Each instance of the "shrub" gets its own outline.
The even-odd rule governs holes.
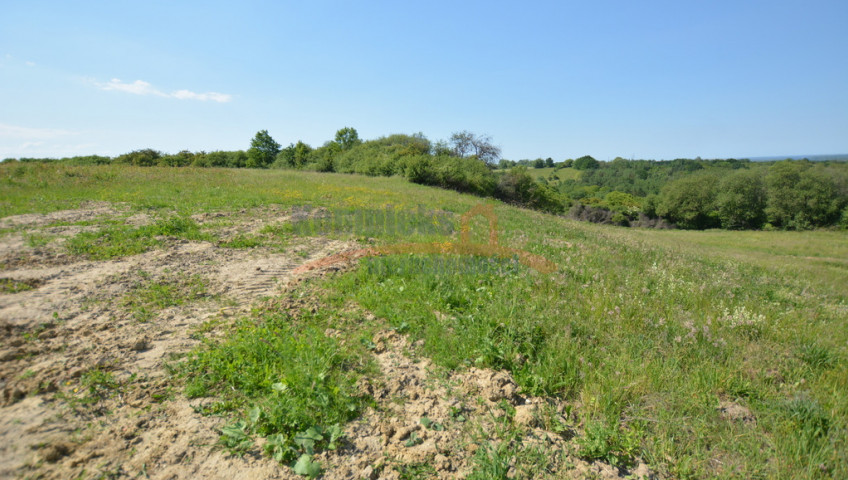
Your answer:
[[[717,214],[723,228],[728,229],[760,229],[765,221],[766,191],[762,175],[758,171],[744,170],[739,170],[720,180],[717,189],[716,202]]]
[[[688,175],[666,185],[662,190],[656,210],[657,214],[675,223],[682,228],[689,229],[702,229],[718,227],[720,224],[715,206],[716,190],[718,179],[716,175],[709,173]]]
[[[159,158],[162,157],[162,153],[156,150],[147,148],[149,149],[136,150],[119,156],[114,159],[114,163],[121,164],[127,164],[135,166],[152,166],[156,165]]]
[[[573,168],[580,170],[596,169],[601,165],[597,160],[590,156],[586,155],[577,159],[573,163]]]

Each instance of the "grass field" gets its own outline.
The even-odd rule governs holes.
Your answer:
[[[553,167],[538,168],[528,167],[526,172],[535,179],[543,178],[554,183],[561,181],[571,179],[576,180],[580,177],[581,171],[571,168],[557,169]]]
[[[496,269],[449,267],[462,259],[415,254],[362,259],[356,269],[307,284],[304,288],[321,299],[320,307],[291,326],[268,312],[255,313],[263,322],[244,320],[226,343],[207,342],[172,380],[188,389],[187,395],[205,395],[230,389],[224,410],[235,418],[252,417],[266,435],[289,435],[308,427],[309,418],[320,418],[322,429],[354,417],[367,399],[353,398],[351,367],[366,377],[372,369],[363,361],[370,332],[387,326],[424,342],[420,353],[451,373],[475,367],[508,371],[525,394],[561,400],[570,405],[578,435],[575,451],[583,458],[624,464],[639,456],[659,475],[672,478],[847,478],[848,471],[848,237],[845,232],[713,232],[637,230],[581,223],[451,192],[414,185],[400,179],[284,171],[63,166],[46,164],[0,164],[0,217],[77,208],[92,201],[126,204],[132,212],[148,212],[159,218],[180,218],[203,212],[247,210],[271,204],[289,207],[308,205],[338,209],[382,209],[389,206],[451,212],[458,230],[458,216],[481,202],[495,206],[500,244],[546,257],[559,267],[554,273],[544,275],[520,265],[505,264]],[[267,357],[261,338],[280,338],[277,350],[299,360],[287,370],[290,388],[302,396],[286,411],[274,410],[274,398],[262,394],[273,381],[264,371],[251,378],[248,367],[222,366],[221,358],[240,358],[247,366]],[[432,233],[403,235],[378,229],[350,238],[381,244],[451,240]],[[180,238],[214,241],[217,231],[184,225],[175,230]],[[504,458],[530,462],[520,444],[502,443],[490,447]],[[359,324],[348,317],[349,300],[375,314],[376,320]],[[473,223],[474,239],[484,241],[486,224],[479,218]],[[342,341],[319,336],[329,326],[345,332]],[[142,235],[163,235],[162,219]],[[100,241],[95,231],[69,245]],[[312,365],[302,354],[310,349],[321,353]],[[358,346],[335,354],[341,341]],[[247,412],[253,404],[267,406],[267,410]],[[325,403],[308,399],[318,391]],[[547,169],[528,169],[543,175]]]

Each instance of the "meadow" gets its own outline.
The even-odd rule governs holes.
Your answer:
[[[848,235],[847,231],[689,231],[632,229],[584,223],[458,193],[409,183],[405,179],[282,170],[32,164],[0,164],[0,217],[83,208],[95,201],[127,207],[126,215],[142,212],[160,220],[149,227],[127,228],[124,235],[157,239],[130,251],[115,250],[110,259],[156,249],[163,237],[219,242],[217,229],[191,223],[190,215],[219,212],[250,216],[255,209],[273,205],[285,210],[306,205],[340,211],[389,208],[449,213],[455,221],[453,237],[425,229],[324,232],[324,236],[366,245],[458,241],[459,216],[481,202],[494,206],[501,245],[543,256],[559,267],[545,275],[525,266],[505,263],[498,268],[448,268],[469,259],[413,254],[362,258],[355,267],[308,281],[280,295],[317,298],[312,309],[289,318],[260,307],[231,325],[207,325],[203,342],[173,366],[169,381],[181,396],[218,398],[206,412],[224,415],[234,422],[223,434],[225,444],[235,452],[249,448],[251,435],[265,437],[268,455],[282,462],[297,462],[306,476],[310,465],[300,454],[332,446],[338,426],[355,419],[372,400],[354,389],[357,379],[377,375],[368,355],[371,335],[386,327],[423,343],[416,354],[430,359],[448,378],[474,368],[509,372],[523,394],[567,405],[563,431],[572,431],[569,455],[624,467],[639,459],[661,478],[848,478]],[[486,439],[469,478],[507,478],[498,465],[525,465],[526,476],[544,474],[531,465],[537,461],[511,431]],[[119,240],[113,224],[67,239],[71,255],[90,255]],[[283,226],[252,237],[251,247],[271,246],[285,250],[298,230]],[[488,224],[479,216],[472,224],[473,241],[486,243]],[[314,439],[307,449],[296,435],[312,427]],[[0,229],[0,242],[19,232],[13,224]],[[342,338],[323,336],[329,327]],[[360,308],[374,316],[357,317]]]

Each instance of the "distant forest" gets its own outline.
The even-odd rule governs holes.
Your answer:
[[[414,183],[442,187],[587,221],[625,226],[696,229],[774,229],[801,230],[826,227],[848,229],[848,162],[795,160],[753,162],[746,159],[679,159],[668,161],[614,159],[606,163],[588,156],[556,162],[553,158],[515,161],[503,159],[490,138],[465,131],[454,133],[448,140],[432,142],[422,134],[395,134],[363,142],[354,128],[346,127],[336,132],[335,138],[316,148],[300,141],[282,148],[265,130],[257,132],[247,150],[230,151],[165,153],[152,149],[136,150],[116,157],[82,156],[58,159],[10,158],[3,162],[59,162],[76,165],[107,165],[293,169],[381,176],[402,176]]]

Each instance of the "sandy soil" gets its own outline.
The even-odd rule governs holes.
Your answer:
[[[174,354],[188,351],[199,343],[192,334],[210,322],[221,322],[250,310],[251,306],[277,296],[304,276],[325,274],[319,260],[361,248],[353,243],[319,237],[299,239],[282,253],[263,247],[241,250],[222,248],[210,242],[167,241],[157,249],[138,255],[109,261],[87,261],[64,254],[63,240],[112,217],[138,226],[151,221],[145,214],[131,214],[119,206],[93,202],[81,209],[41,215],[31,214],[0,219],[0,229],[15,229],[0,238],[0,281],[19,288],[0,290],[0,478],[219,478],[224,479],[303,478],[261,454],[258,448],[239,458],[215,447],[224,418],[196,413],[209,399],[186,400],[172,383],[166,368]],[[564,405],[552,401],[522,396],[507,373],[473,368],[457,375],[444,372],[416,353],[417,346],[393,331],[376,334],[373,355],[383,374],[361,386],[374,397],[376,406],[346,426],[347,442],[341,449],[319,454],[327,479],[360,478],[400,479],[406,465],[430,465],[436,478],[464,478],[473,468],[473,458],[480,445],[498,439],[507,423],[521,429],[520,448],[543,453],[549,478],[648,478],[653,475],[640,463],[628,472],[601,463],[587,463],[568,454],[576,426]],[[178,281],[201,277],[207,289],[187,303],[157,311],[150,321],[140,321],[123,301],[142,278]],[[257,232],[264,224],[288,222],[287,212],[272,207],[249,212],[195,215],[199,223],[218,222],[224,235]],[[99,396],[82,381],[93,371],[106,371],[120,384],[116,395]],[[521,464],[510,467],[510,478],[525,478]],[[32,234],[48,238],[32,247]],[[422,426],[424,416],[440,428]]]

